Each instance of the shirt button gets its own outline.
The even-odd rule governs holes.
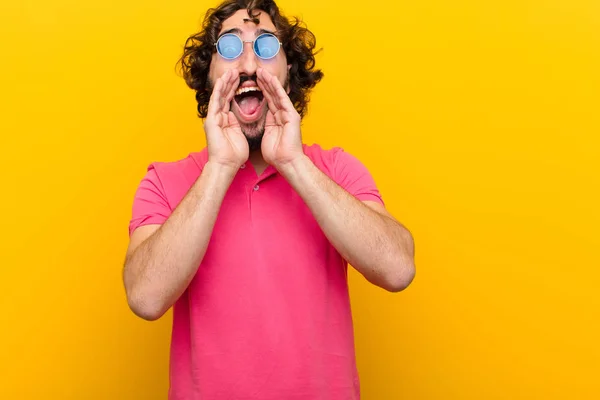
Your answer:
[[[247,166],[244,164],[242,164],[240,168],[241,169],[243,169]]]
[[[254,191],[260,190],[259,189],[259,185],[255,185],[257,186],[254,186],[254,189],[253,187]]]

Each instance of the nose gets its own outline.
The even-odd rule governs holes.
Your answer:
[[[252,42],[244,42],[244,51],[243,51],[239,61],[239,70],[240,74],[245,74],[249,76],[253,76],[256,72],[257,68],[257,63],[256,56],[252,48],[253,45]]]

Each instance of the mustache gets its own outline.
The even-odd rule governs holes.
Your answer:
[[[240,75],[239,79],[239,85],[242,85],[244,82],[249,81],[257,82],[258,79],[256,74],[255,74],[251,76],[247,75]]]
[[[258,78],[256,74],[252,75],[240,75],[239,78],[239,85],[241,85],[245,82],[248,81],[257,82]],[[214,82],[209,78],[207,78],[206,87],[207,93],[208,91],[209,96],[211,95],[214,88]]]
[[[239,85],[241,85],[247,81],[258,82],[257,74],[249,75],[239,75]],[[214,88],[214,83],[208,76],[205,85],[205,90],[208,94],[209,98],[211,96]],[[291,75],[287,74],[285,82],[283,86],[286,91],[290,86],[290,76]],[[196,95],[198,96],[200,92]]]

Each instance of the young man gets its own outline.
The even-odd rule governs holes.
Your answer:
[[[360,393],[355,361],[353,331],[347,280],[347,264],[352,265],[370,282],[388,291],[399,291],[407,287],[415,275],[413,241],[410,233],[387,212],[370,173],[357,159],[338,148],[327,150],[302,143],[300,120],[305,113],[309,90],[321,79],[322,73],[314,68],[314,38],[308,30],[283,18],[273,0],[229,0],[209,12],[202,32],[188,39],[182,61],[185,82],[196,92],[199,114],[204,120],[207,148],[178,161],[151,164],[137,191],[129,228],[130,242],[124,268],[124,282],[129,306],[141,319],[156,320],[173,306],[169,399],[358,400]]]

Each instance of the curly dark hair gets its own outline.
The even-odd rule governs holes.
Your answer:
[[[275,26],[288,62],[291,66],[289,70],[288,79],[290,92],[289,96],[295,108],[302,118],[306,113],[310,90],[323,78],[323,71],[315,69],[316,41],[315,36],[308,30],[298,18],[288,19],[281,14],[279,9],[274,0],[226,0],[216,8],[209,9],[204,19],[201,31],[189,37],[186,41],[183,54],[178,62],[187,85],[196,92],[197,110],[200,118],[206,118],[208,105],[211,94],[211,82],[209,82],[208,74],[213,53],[216,51],[215,46],[222,23],[240,9],[247,9],[251,21],[258,23],[258,12],[263,11],[269,15]]]

